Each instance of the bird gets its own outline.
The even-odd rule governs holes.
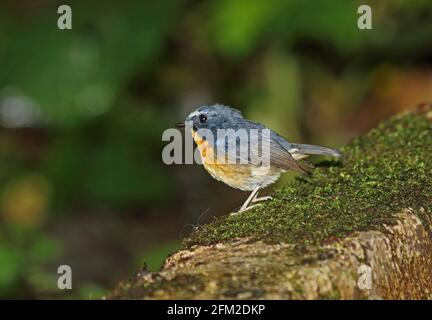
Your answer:
[[[311,155],[320,155],[336,157],[340,157],[341,153],[337,150],[325,147],[307,144],[291,143],[271,129],[260,123],[245,119],[240,110],[221,104],[203,105],[189,114],[184,122],[177,123],[176,127],[183,128],[190,128],[192,136],[199,150],[203,166],[211,176],[233,188],[251,192],[249,196],[238,211],[231,213],[236,214],[250,209],[256,205],[250,204],[273,199],[269,196],[265,197],[258,197],[259,191],[277,181],[283,172],[290,170],[302,173],[309,173],[309,166],[299,161]],[[242,132],[247,134],[248,141],[243,146],[248,152],[241,152],[241,135],[234,136],[235,140],[229,140],[230,134],[220,137],[219,132],[229,132],[234,133]],[[264,143],[267,139],[268,166],[262,166],[257,156],[260,152],[262,157],[265,152]],[[257,132],[258,139],[252,139],[252,131]],[[221,151],[222,157],[218,157]],[[256,152],[251,152],[252,148]]]

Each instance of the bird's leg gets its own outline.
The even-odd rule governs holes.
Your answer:
[[[252,203],[264,201],[270,200],[274,199],[270,196],[268,196],[258,197],[258,192],[253,199],[251,201]]]
[[[240,213],[249,209],[252,208],[252,207],[253,206],[249,207],[248,206],[252,200],[256,197],[256,195],[260,188],[260,186],[257,186],[251,193],[239,210],[239,211],[231,214],[234,215],[238,213]]]

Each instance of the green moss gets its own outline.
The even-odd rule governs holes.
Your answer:
[[[274,200],[246,212],[233,216],[226,216],[200,228],[184,241],[187,246],[229,241],[235,238],[246,237],[271,243],[282,242],[300,244],[314,244],[344,236],[356,231],[379,229],[385,224],[392,224],[395,220],[394,215],[404,208],[410,207],[419,212],[422,207],[430,214],[432,207],[432,129],[430,120],[423,114],[409,114],[393,118],[381,124],[366,135],[353,141],[341,150],[345,156],[339,161],[322,162],[310,176],[302,176],[286,186],[275,191]]]

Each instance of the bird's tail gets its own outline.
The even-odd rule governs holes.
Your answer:
[[[303,144],[291,144],[291,148],[290,153],[294,154],[309,155],[323,155],[327,156],[340,157],[341,153],[337,150],[325,147],[313,145]]]

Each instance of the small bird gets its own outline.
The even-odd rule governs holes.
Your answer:
[[[333,149],[314,145],[290,143],[274,131],[259,123],[245,119],[239,110],[219,104],[201,107],[189,114],[185,121],[177,124],[176,127],[183,127],[190,122],[192,136],[199,149],[203,166],[212,177],[236,189],[252,192],[236,213],[243,212],[253,207],[252,203],[271,199],[271,197],[258,197],[259,190],[275,182],[284,171],[291,170],[303,173],[307,172],[307,168],[300,160],[310,155],[321,155],[337,157],[341,155],[338,151]],[[218,138],[219,129],[231,129],[237,132],[242,129],[247,132],[255,130],[263,134],[258,140],[249,139],[247,147],[252,149],[253,143],[261,145],[257,150],[262,150],[262,140],[267,137],[269,141],[269,165],[266,170],[259,173],[260,164],[253,160],[249,152],[246,162],[239,151],[239,143],[233,149],[225,138]],[[233,163],[223,158],[223,162],[216,156],[218,148],[224,149],[228,158],[238,160]],[[202,134],[204,130],[212,133],[213,141]],[[236,142],[240,141],[237,136]]]

